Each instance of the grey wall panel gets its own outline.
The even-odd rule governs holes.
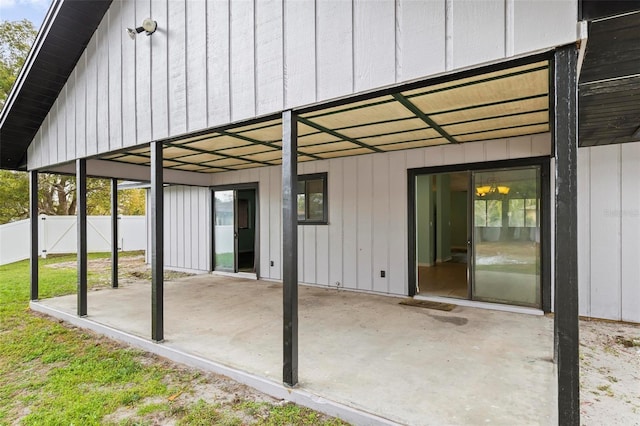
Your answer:
[[[136,144],[137,139],[136,132],[136,122],[137,118],[136,109],[136,46],[137,40],[130,40],[128,36],[123,36],[121,40],[121,55],[122,103],[121,107],[122,123],[122,146],[126,147]],[[119,31],[123,31],[128,27],[142,24],[135,22],[135,1],[123,1],[120,11],[122,19],[122,27]]]
[[[580,314],[591,317],[640,322],[640,267],[637,259],[640,237],[640,189],[638,185],[640,165],[640,143],[623,144],[579,149],[578,166],[579,209],[578,224]]]
[[[168,43],[168,52],[167,56],[168,66],[168,106],[169,135],[174,135],[183,133],[187,131],[187,101],[186,78],[186,34],[185,21],[186,17],[185,0],[180,1],[168,1],[167,18],[166,27]]]
[[[640,262],[637,261],[640,249],[640,143],[620,145],[622,163],[621,168],[621,191],[622,197],[620,210],[621,218],[622,241],[621,250],[621,292],[620,296],[621,304],[621,319],[625,321],[640,322]]]
[[[329,209],[329,224],[328,228],[330,249],[328,259],[328,265],[329,272],[328,285],[338,287],[343,285],[343,234],[344,230],[343,223],[343,201],[344,203],[343,190],[344,174],[343,169],[344,159],[336,159],[329,161],[327,174],[328,184],[328,192],[330,196]]]
[[[101,23],[95,34],[97,38],[97,134],[97,148],[96,152],[108,152],[110,148],[109,131],[110,126],[109,111],[110,99],[109,86],[109,40],[108,35],[109,21],[108,16]]]
[[[519,54],[538,49],[542,46],[555,44],[560,40],[571,40],[576,38],[576,27],[569,24],[571,22],[577,22],[577,5],[575,1],[562,1],[548,0],[526,1],[511,0],[513,4],[513,36],[514,48],[513,52],[507,52],[508,55]]]
[[[371,156],[372,162],[372,186],[373,190],[371,195],[372,223],[372,290],[378,292],[385,293],[389,293],[389,247],[390,227],[390,168],[389,164],[390,158],[389,154],[382,156]],[[381,277],[381,271],[385,271],[385,277]]]
[[[210,191],[205,187],[181,186],[172,186],[165,188],[164,192],[165,202],[165,267],[205,272],[210,270],[211,241]]]
[[[358,157],[348,157],[343,159],[342,204],[342,226],[343,230],[342,243],[342,263],[343,277],[342,286],[346,288],[358,288],[358,226],[359,216],[357,198],[356,199],[358,188],[357,183],[358,161]]]
[[[121,5],[121,1],[114,1],[107,13],[107,18],[109,22],[106,36],[108,41],[108,106],[109,128],[109,148],[112,150],[122,147],[122,81],[122,41],[126,41],[126,35],[124,35],[123,27],[120,11]]]
[[[207,56],[202,52],[206,52],[207,34],[207,3],[203,0],[188,0],[186,4],[186,21],[187,31],[186,42],[187,66],[186,70],[187,88],[187,130],[199,130],[207,127],[207,120],[208,116],[207,109],[208,86],[207,81]]]
[[[488,61],[505,55],[505,29],[504,0],[479,0],[477,1],[454,1],[452,7],[451,21],[452,25],[452,68],[454,69]]]
[[[254,32],[255,26],[254,3],[250,1],[230,1],[230,63],[231,77],[230,81],[231,87],[231,120],[235,121],[255,116],[255,47]]]
[[[151,108],[152,135],[153,139],[159,139],[167,137],[169,133],[168,100],[168,64],[167,60],[168,46],[168,34],[165,28],[160,27],[151,38],[151,72],[150,76],[151,86],[151,98],[152,110]],[[167,23],[167,3],[163,0],[151,0],[151,15],[153,19],[160,23]]]
[[[264,0],[256,2],[255,45],[255,60],[256,114],[259,115],[283,109],[284,101],[283,85],[284,81],[283,56],[283,34],[282,3],[278,0]]]
[[[365,0],[354,0],[353,16],[354,82],[354,88],[357,92],[396,82],[396,33],[395,2],[391,0],[381,0],[372,2]]]
[[[230,101],[230,62],[229,4],[229,0],[222,0],[208,3],[207,12],[207,78],[209,86],[208,107],[208,124],[211,126],[226,123],[231,120]],[[221,18],[226,16],[227,19]]]
[[[86,155],[95,155],[98,151],[98,140],[97,136],[98,122],[97,108],[98,104],[98,61],[99,55],[97,49],[97,33],[95,33],[88,45],[86,51],[87,56],[86,59],[87,66],[85,71],[86,77],[86,101],[85,105],[86,115]]]
[[[396,4],[396,39],[397,81],[403,81],[439,72],[445,69],[445,0],[433,1],[399,0]]]
[[[152,140],[152,127],[151,118],[152,114],[151,91],[151,44],[153,43],[152,39],[141,34],[135,40],[135,98],[136,124],[136,143],[144,143]],[[135,0],[135,12],[134,21],[136,26],[141,25],[142,21],[150,16],[150,0]],[[123,40],[127,42],[132,40]]]
[[[407,250],[407,193],[406,156],[404,152],[389,153],[389,193],[388,246],[389,268],[387,272],[389,283],[389,292],[393,294],[401,294],[406,295],[408,291],[407,275],[408,271]]]
[[[621,249],[621,221],[620,208],[621,204],[620,181],[620,155],[619,146],[614,149],[607,146],[592,148],[590,165],[591,181],[591,204],[590,208],[591,224],[591,302],[591,315],[602,318],[620,318],[620,312],[621,273],[620,269]]]
[[[66,92],[63,88],[58,98],[57,105],[57,115],[56,119],[57,135],[57,149],[58,161],[64,160],[67,158],[66,147],[67,147],[66,142]]]
[[[266,197],[261,197],[261,208],[269,208],[269,243],[270,247],[269,252],[269,258],[273,265],[270,270],[269,278],[278,280],[282,278],[282,216],[282,173],[280,167],[272,167],[268,169],[270,173],[269,180],[269,187],[267,189]],[[261,232],[264,232],[265,226],[261,226]]]
[[[577,158],[578,162],[577,166],[578,176],[578,196],[577,198],[579,215],[577,219],[578,233],[578,270],[579,290],[578,294],[579,298],[579,314],[585,316],[591,316],[591,245],[590,232],[591,220],[590,213],[591,197],[590,160],[591,149],[578,149]]]
[[[348,1],[316,1],[316,42],[317,78],[316,83],[317,91],[316,95],[318,99],[329,99],[351,93],[353,92],[353,17],[352,13],[353,9],[352,3]]]
[[[75,158],[76,143],[75,130],[76,130],[75,123],[75,113],[76,115],[75,106],[74,85],[75,79],[71,77],[64,89],[66,97],[66,106],[65,110],[66,116],[66,158],[69,159]]]
[[[46,135],[46,139],[50,141],[48,148],[48,161],[52,163],[57,163],[58,161],[57,118],[58,113],[57,108],[57,102],[55,102],[51,110],[51,113],[47,119],[47,123],[45,135]]]
[[[284,82],[285,108],[311,103],[316,100],[316,49],[315,0],[284,0]]]

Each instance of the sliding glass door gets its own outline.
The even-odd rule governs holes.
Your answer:
[[[473,280],[472,299],[477,300],[507,303],[535,307],[539,307],[541,303],[540,194],[540,169],[535,167],[521,169],[480,172],[473,173],[474,186],[473,245]]]
[[[415,180],[416,292],[424,296],[459,298],[541,308],[541,166],[527,166],[516,168],[473,171],[474,170],[417,175]]]

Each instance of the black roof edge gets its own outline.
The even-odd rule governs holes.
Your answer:
[[[42,25],[0,113],[0,169],[26,170],[27,159],[26,155],[27,149],[72,72],[111,4],[113,0],[94,0],[90,1],[74,0],[53,0],[46,14]],[[78,12],[82,13],[86,16],[80,31],[72,29],[75,37],[75,43],[71,43],[67,51],[69,55],[58,58],[65,70],[64,77],[51,82],[56,91],[42,100],[49,106],[45,111],[33,112],[29,115],[41,124],[36,127],[19,129],[29,135],[11,141],[13,145],[20,145],[20,150],[10,148],[7,154],[7,147],[2,147],[2,140],[12,129],[12,114],[15,114],[14,107],[21,103],[21,95],[30,85],[42,85],[41,81],[36,82],[30,79],[32,71],[47,53],[48,44],[53,43],[50,33],[64,30],[62,21],[59,17]]]

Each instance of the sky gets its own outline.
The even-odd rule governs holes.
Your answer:
[[[51,0],[0,0],[0,21],[15,21],[25,19],[25,18],[31,21],[38,30],[45,16],[51,2]]]

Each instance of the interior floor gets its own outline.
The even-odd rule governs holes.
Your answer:
[[[254,272],[254,266],[255,252],[244,252],[242,253],[238,253],[238,272]]]
[[[450,262],[438,263],[433,266],[419,266],[418,271],[419,295],[439,296],[468,299],[467,276],[467,264],[462,262],[448,261]]]

